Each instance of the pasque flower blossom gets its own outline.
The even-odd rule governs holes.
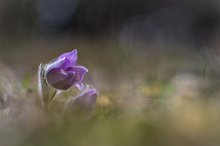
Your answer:
[[[47,107],[49,104],[53,99],[57,92],[57,90],[67,90],[73,86],[77,87],[80,91],[81,92],[84,87],[83,83],[82,83],[84,76],[88,71],[86,67],[76,65],[77,61],[77,51],[75,48],[73,51],[65,53],[61,55],[57,58],[55,59],[51,62],[47,64],[40,64],[39,68],[38,77],[38,88],[43,104]]]
[[[48,83],[52,86],[57,89],[64,90],[66,90],[73,86],[74,86],[80,89],[81,91],[82,85],[83,87],[82,83],[84,76],[88,71],[86,67],[76,65],[77,61],[77,51],[75,48],[73,51],[65,53],[61,55],[51,63],[48,64],[45,69],[45,76]]]
[[[89,88],[89,85],[84,86],[83,81],[85,75],[88,71],[88,69],[82,66],[78,66],[77,63],[77,51],[75,48],[73,51],[65,53],[61,55],[57,58],[51,62],[47,64],[40,64],[39,68],[38,77],[38,87],[42,102],[44,105],[46,110],[48,110],[52,102],[51,102],[54,98],[58,90],[67,90],[73,86],[77,87],[79,89],[79,93],[77,96],[71,97],[66,101],[65,106],[65,111],[73,113],[77,112],[78,113],[90,113],[93,109],[95,105],[97,96],[98,96],[98,92],[94,89]]]
[[[89,85],[87,85],[82,93],[75,97],[69,98],[69,99],[66,104],[66,108],[65,106],[67,112],[72,113],[79,113],[83,112],[86,113],[90,112],[94,109],[96,101],[97,95],[98,97],[98,92],[94,89],[89,88]]]

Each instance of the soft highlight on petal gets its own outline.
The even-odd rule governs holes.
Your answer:
[[[61,58],[61,59],[54,61],[46,66],[46,73],[45,71],[46,74],[52,70],[53,69],[57,69],[62,67],[67,60],[65,59],[67,58]]]
[[[70,62],[70,66],[72,66],[76,64],[77,60],[77,50],[75,49],[72,51],[68,52],[61,55],[57,58],[58,60],[63,58],[67,58]]]
[[[74,85],[77,89],[78,88],[79,91],[83,91],[85,87],[84,88],[84,84],[81,82],[75,82]]]

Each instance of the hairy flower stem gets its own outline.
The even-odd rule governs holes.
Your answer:
[[[53,99],[57,92],[57,90],[50,85],[48,83],[46,79],[45,74],[46,65],[44,65],[40,64],[38,74],[38,89],[39,93],[42,103],[45,107],[46,110],[48,110],[50,103]]]

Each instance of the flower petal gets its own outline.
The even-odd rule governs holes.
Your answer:
[[[77,51],[75,48],[73,51],[65,53],[61,55],[56,59],[58,60],[63,58],[67,58],[70,62],[69,66],[74,66],[76,64],[77,60]]]
[[[61,59],[53,61],[53,62],[48,64],[46,67],[46,69],[45,74],[46,74],[52,70],[53,69],[55,69],[62,68],[63,64],[64,66],[68,60],[65,58],[61,58]]]
[[[75,81],[74,86],[80,90],[81,91],[83,91],[84,87],[84,84],[81,82],[76,82]]]
[[[61,81],[66,80],[64,79],[68,78],[68,74],[64,72],[61,68],[53,68],[53,69],[48,72],[47,71],[46,78],[49,84],[54,84]]]
[[[54,88],[62,90],[67,90],[72,87],[75,81],[75,77],[74,73],[68,73],[67,77],[65,79],[55,83],[51,84]]]
[[[78,104],[86,106],[88,108],[93,108],[95,104],[96,100],[96,99],[98,95],[97,91],[94,89],[89,89],[78,97],[77,97],[75,101],[75,104]]]
[[[85,98],[86,103],[92,106],[95,105],[96,99],[98,95],[98,92],[94,89],[89,89],[86,93],[86,95],[83,95],[88,98]]]
[[[95,89],[91,89],[87,88],[84,92],[76,97],[72,98],[71,97],[67,103],[66,107],[67,111],[72,112],[91,112],[94,108],[96,101],[97,95],[98,97],[98,93]]]
[[[75,74],[75,81],[77,82],[81,82],[83,80],[84,76],[88,71],[88,69],[82,66],[74,66],[69,68],[65,71],[70,72],[74,72]]]

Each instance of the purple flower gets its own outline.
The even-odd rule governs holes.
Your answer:
[[[66,111],[69,112],[74,112],[78,113],[83,112],[90,112],[94,109],[96,101],[97,95],[98,97],[98,92],[94,89],[90,89],[88,85],[87,85],[85,90],[79,95],[75,97],[70,98],[67,102],[66,107]]]
[[[66,90],[73,86],[74,86],[80,89],[80,91],[83,86],[82,81],[86,72],[88,72],[87,68],[86,68],[82,66],[78,66],[76,65],[77,61],[77,51],[75,48],[73,51],[65,53],[61,55],[51,63],[50,63],[46,66],[45,75],[47,82],[52,86],[57,89],[64,90]]]

